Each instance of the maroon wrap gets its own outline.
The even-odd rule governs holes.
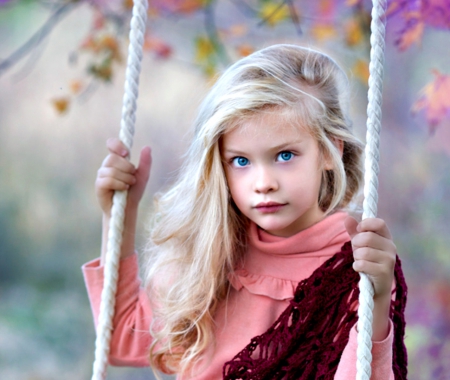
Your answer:
[[[301,380],[313,379],[318,380],[333,379],[343,351],[348,342],[350,330],[357,321],[357,308],[359,293],[359,274],[352,269],[353,259],[351,244],[347,241],[340,251],[313,272],[310,277],[300,282],[289,305],[272,326],[263,334],[253,338],[249,344],[229,362],[225,363],[223,370],[223,380],[239,379],[266,380],[284,379]],[[404,315],[407,293],[407,288],[398,256],[395,267],[395,300],[391,304],[390,316],[394,326],[393,357],[393,369],[396,380],[407,379],[407,354],[404,342],[405,322]]]

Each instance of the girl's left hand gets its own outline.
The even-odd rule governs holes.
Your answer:
[[[358,223],[353,217],[348,217],[345,221],[345,226],[350,236],[353,249],[354,261],[353,267],[355,271],[364,273],[368,275],[374,287],[374,299],[386,299],[390,300],[393,281],[394,279],[394,270],[397,251],[389,230],[384,220],[377,218],[368,218]]]

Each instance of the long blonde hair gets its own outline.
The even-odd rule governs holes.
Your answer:
[[[153,367],[164,372],[186,372],[199,360],[207,347],[214,344],[214,315],[219,303],[225,299],[229,285],[227,276],[236,266],[246,249],[245,231],[248,222],[234,205],[229,194],[219,148],[220,137],[249,117],[270,107],[280,111],[280,116],[299,121],[310,128],[311,132],[317,139],[322,155],[334,161],[333,170],[323,171],[319,205],[327,213],[346,206],[358,190],[362,177],[361,162],[362,144],[352,135],[350,124],[345,115],[343,103],[347,78],[337,64],[328,56],[310,49],[292,45],[275,45],[254,53],[231,66],[218,80],[202,103],[195,124],[195,134],[176,183],[166,192],[156,198],[155,220],[148,249],[150,256],[147,278],[147,289],[155,309],[151,329],[154,340],[150,350],[150,360]],[[338,142],[343,142],[343,155],[338,148]]]

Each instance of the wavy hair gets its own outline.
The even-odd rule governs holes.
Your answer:
[[[153,342],[149,352],[152,367],[167,373],[176,372],[184,373],[192,369],[202,356],[207,347],[214,344],[214,315],[220,302],[226,298],[229,285],[227,276],[236,266],[246,249],[245,233],[248,222],[235,206],[230,197],[218,145],[223,134],[239,126],[245,120],[269,109],[297,125],[306,126],[317,140],[322,157],[334,162],[333,170],[323,170],[319,204],[323,211],[330,213],[347,205],[358,191],[362,178],[361,157],[363,144],[351,133],[351,125],[345,114],[345,99],[348,82],[345,73],[329,56],[310,49],[292,45],[276,45],[256,52],[229,67],[217,81],[202,103],[195,121],[195,133],[176,182],[170,189],[155,198],[155,218],[148,250],[150,259],[148,264],[147,287],[154,311],[152,327]]]

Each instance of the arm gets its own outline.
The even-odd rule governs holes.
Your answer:
[[[150,340],[149,328],[151,312],[146,294],[140,287],[136,255],[133,255],[138,207],[148,180],[151,161],[150,149],[146,147],[141,151],[138,169],[126,159],[128,152],[123,144],[117,139],[108,139],[107,144],[109,152],[98,172],[95,185],[97,198],[103,213],[103,228],[101,258],[85,265],[83,270],[96,325],[100,306],[100,301],[103,284],[103,263],[106,255],[108,230],[110,222],[113,193],[117,191],[128,190],[127,205],[125,211],[124,227],[121,251],[120,255],[121,261],[116,299],[116,306],[111,343],[110,360],[113,365],[148,365],[147,357]]]
[[[113,323],[114,328],[112,334],[110,345],[109,361],[111,365],[120,366],[149,366],[148,357],[151,340],[149,329],[152,314],[149,300],[146,293],[140,286],[140,281],[138,277],[138,264],[136,255],[130,255],[121,261],[120,265],[114,318]],[[97,325],[100,307],[101,294],[103,286],[103,268],[100,264],[100,260],[96,259],[84,265],[82,269],[95,323]]]
[[[354,219],[349,217],[345,222],[346,228],[352,239],[353,252],[355,261],[353,267],[355,271],[367,273],[374,287],[374,296],[372,348],[372,374],[371,379],[381,380],[394,379],[392,367],[393,325],[389,318],[389,313],[392,294],[392,285],[394,281],[394,270],[396,258],[396,249],[389,231],[384,221],[380,219],[370,218],[364,220],[358,224]],[[356,366],[357,332],[355,324],[351,331],[348,343],[342,355],[336,374],[334,379],[356,379]]]
[[[393,326],[392,322],[389,322],[387,337],[381,341],[372,341],[372,358],[371,367],[372,371],[371,380],[394,380],[394,374],[392,368],[392,357],[393,335]],[[335,375],[334,380],[349,380],[356,379],[357,345],[357,335],[356,324],[350,331],[349,341],[343,352]]]

